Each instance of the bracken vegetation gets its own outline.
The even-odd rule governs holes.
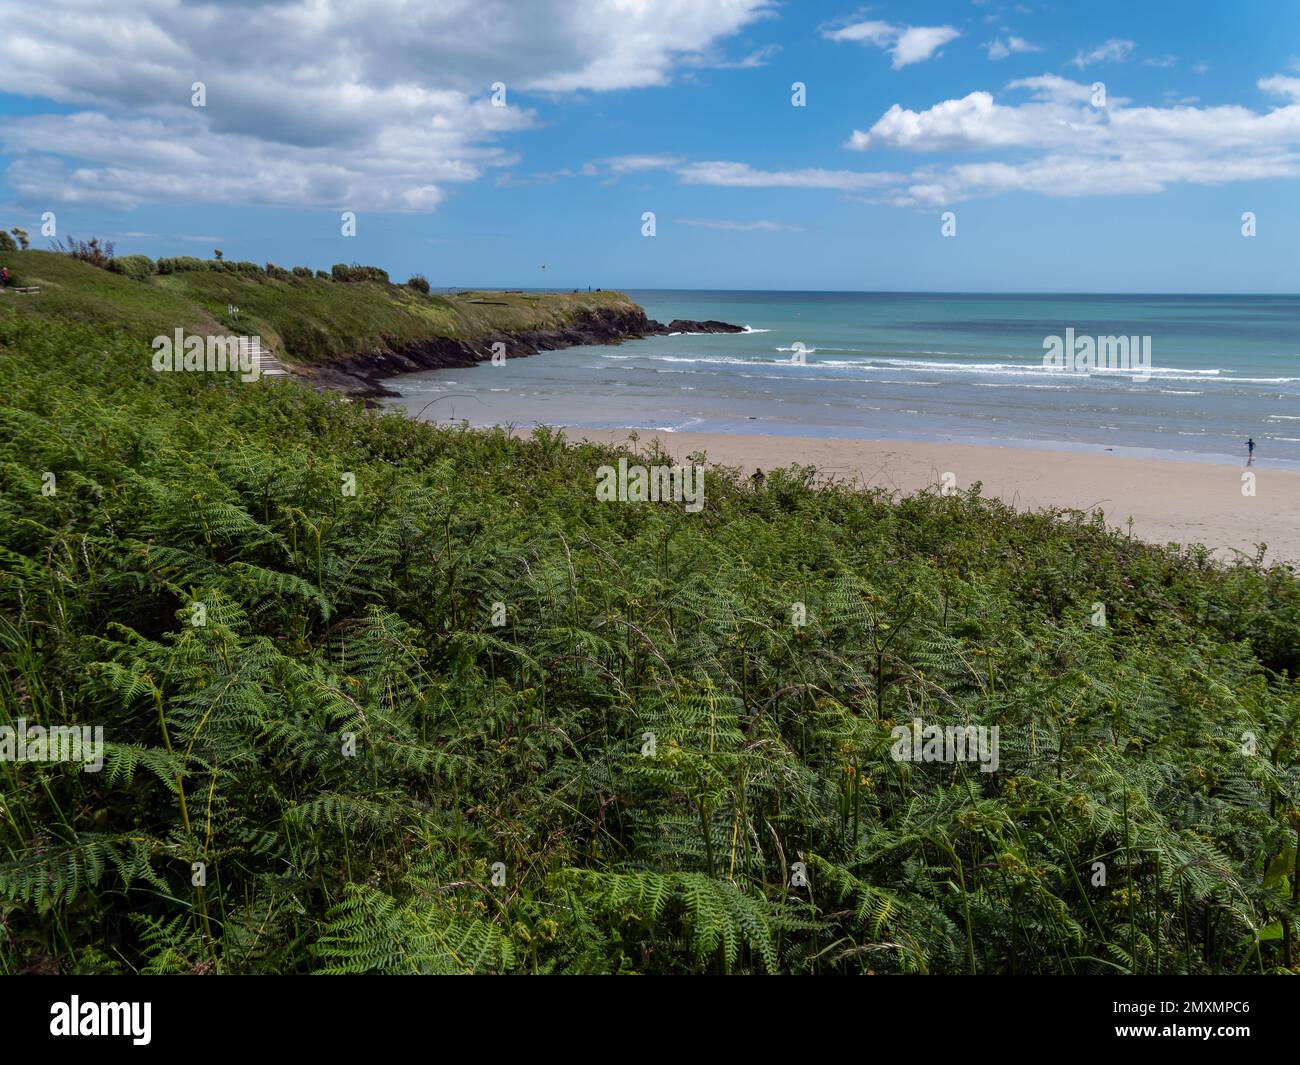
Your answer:
[[[1290,570],[1251,560],[1216,567],[1203,551],[1145,546],[1078,514],[1024,516],[972,493],[907,498],[816,484],[810,469],[770,473],[762,488],[710,469],[705,509],[596,502],[595,469],[616,453],[558,438],[430,427],[285,384],[213,374],[154,374],[139,336],[0,309],[0,722],[104,726],[105,766],[0,762],[0,972],[771,973],[1267,973],[1296,968],[1300,586]],[[912,720],[1000,726],[1000,767],[899,762],[890,757],[892,726]]]

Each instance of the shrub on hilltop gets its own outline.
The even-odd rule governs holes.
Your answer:
[[[109,264],[114,257],[114,244],[110,241],[101,241],[98,237],[87,240],[78,240],[70,236],[63,240],[55,242],[55,248],[62,253],[101,269],[107,269]]]
[[[154,261],[147,256],[135,254],[121,257],[116,257],[109,261],[108,268],[111,272],[118,273],[136,280],[143,280],[153,275],[157,270]]]
[[[181,256],[177,257],[165,257],[157,260],[157,272],[164,275],[184,272],[205,270],[208,266],[204,260],[191,256]]]
[[[389,284],[389,275],[381,268],[354,263],[350,265],[341,263],[332,265],[331,276],[334,281],[344,283],[358,283],[371,281],[386,285]]]

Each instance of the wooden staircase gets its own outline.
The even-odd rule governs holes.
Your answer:
[[[258,368],[260,376],[276,379],[289,377],[292,373],[283,366],[272,352],[262,347],[259,340],[255,339],[252,348],[254,367]]]

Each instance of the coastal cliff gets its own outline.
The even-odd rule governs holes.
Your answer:
[[[470,367],[490,360],[497,350],[507,358],[525,357],[546,351],[584,345],[615,344],[631,339],[679,333],[741,333],[744,327],[714,320],[702,321],[676,319],[667,325],[648,318],[643,309],[633,303],[626,307],[583,311],[565,328],[493,332],[471,339],[439,336],[410,340],[387,349],[357,353],[306,369],[315,386],[340,391],[355,398],[369,399],[400,394],[379,383],[382,379],[422,370]]]
[[[8,303],[13,313],[49,321],[77,321],[119,329],[145,342],[180,328],[193,334],[258,337],[263,350],[315,387],[367,400],[395,393],[378,383],[385,378],[417,370],[468,367],[491,358],[498,343],[509,359],[576,345],[618,343],[628,339],[687,332],[743,332],[743,327],[717,321],[654,321],[625,294],[609,290],[549,292],[463,290],[438,294],[373,278],[363,270],[341,272],[344,280],[246,263],[188,262],[185,268],[133,277],[56,253],[28,250],[7,256],[12,273],[40,290],[37,295]]]

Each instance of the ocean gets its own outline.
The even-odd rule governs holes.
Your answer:
[[[390,402],[426,419],[530,428],[537,424],[864,439],[917,440],[1090,451],[1201,461],[1243,463],[1247,437],[1254,437],[1257,465],[1300,468],[1300,297],[1221,295],[1026,295],[645,290],[627,293],[659,321],[717,319],[749,327],[744,334],[681,335],[547,352],[503,364],[404,375],[386,382],[403,396]],[[1150,337],[1150,365],[1064,369],[1044,367],[1045,341],[1072,331],[1075,338]]]

